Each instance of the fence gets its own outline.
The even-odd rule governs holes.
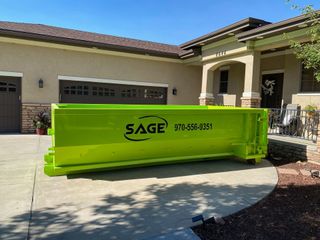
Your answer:
[[[284,109],[280,109],[271,108],[269,111],[269,123],[268,134],[277,135],[287,136],[299,138],[315,142],[317,141],[318,134],[318,130],[320,111],[313,111]]]

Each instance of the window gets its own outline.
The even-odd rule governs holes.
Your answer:
[[[163,89],[155,90],[157,89],[145,89],[144,92],[144,98],[149,99],[164,99],[165,95],[165,93]]]
[[[85,86],[80,85],[76,86],[65,86],[63,90],[64,94],[69,95],[69,94],[74,95],[88,95],[88,86]]]
[[[220,82],[219,93],[227,93],[228,91],[228,77],[229,71],[227,70],[221,70],[220,73]]]
[[[10,92],[16,92],[16,84],[9,83],[8,86],[9,93]]]
[[[124,97],[133,98],[137,97],[137,89],[125,89],[121,91],[121,97]]]
[[[76,95],[76,86],[71,86],[70,89],[71,89],[70,92],[71,95]]]
[[[17,91],[17,87],[16,84],[3,82],[0,82],[0,92],[15,92]]]
[[[7,90],[7,83],[5,82],[0,82],[0,92],[6,92]]]
[[[320,92],[320,82],[318,82],[315,78],[313,69],[305,69],[302,65],[302,71],[301,88],[301,92]]]
[[[104,88],[104,96],[115,96],[115,90],[113,89],[108,88]]]

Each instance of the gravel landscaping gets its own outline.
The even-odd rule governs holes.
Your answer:
[[[217,223],[212,219],[207,220],[204,225],[200,225],[193,227],[193,231],[202,239],[208,240],[213,239],[278,239],[320,239],[320,179],[316,176],[312,176],[311,171],[316,175],[320,169],[320,165],[316,164],[299,162],[293,163],[287,160],[279,160],[272,159],[271,161],[276,167],[278,172],[279,178],[278,184],[272,193],[256,204],[246,209],[224,218]]]

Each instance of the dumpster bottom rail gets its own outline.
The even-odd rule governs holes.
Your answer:
[[[52,161],[52,155],[45,155],[45,159],[50,159],[50,161],[46,161],[44,170],[47,175],[52,176],[81,173],[95,171],[102,171],[119,169],[139,167],[159,165],[160,164],[175,164],[183,162],[190,162],[211,160],[216,159],[223,159],[235,157],[234,154],[235,153],[228,152],[224,153],[215,154],[192,156],[174,157],[154,159],[149,159],[125,161],[120,162],[100,163],[95,164],[73,165],[75,166],[70,165],[59,167],[55,167]],[[246,159],[241,159],[244,161],[251,160],[247,162],[254,163],[259,163],[264,155],[253,155]]]

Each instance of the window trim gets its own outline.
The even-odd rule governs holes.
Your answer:
[[[0,76],[9,77],[21,77],[21,78],[23,77],[23,73],[19,72],[2,71],[0,71]]]

